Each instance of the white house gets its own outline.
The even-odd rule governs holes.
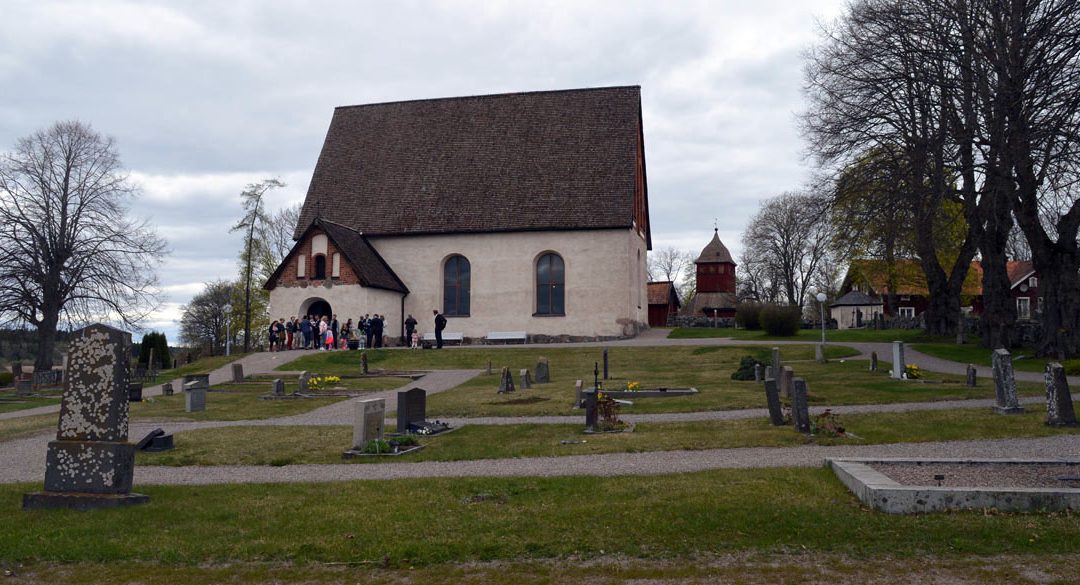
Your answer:
[[[417,318],[421,333],[432,330],[433,308],[446,314],[448,331],[479,339],[494,331],[526,331],[531,340],[630,337],[648,325],[646,254],[651,247],[639,86],[448,98],[336,108],[294,234],[295,246],[264,287],[270,290],[271,318],[335,313],[341,322],[370,312],[386,316],[387,336],[401,335],[406,314]]]

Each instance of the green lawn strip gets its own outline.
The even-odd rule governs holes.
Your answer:
[[[793,336],[771,336],[762,330],[750,330],[730,328],[677,328],[672,330],[668,337],[670,339],[690,339],[731,338],[741,340],[782,341],[821,342],[821,329],[801,329]],[[826,342],[889,342],[898,340],[910,343],[932,341],[941,341],[945,338],[928,336],[920,329],[891,329],[883,330],[861,329],[847,329],[843,330],[826,330]]]
[[[960,345],[945,343],[919,343],[912,346],[913,350],[935,357],[960,363],[982,366],[982,370],[988,377],[991,373],[989,369],[992,364],[992,350],[971,343]],[[1014,370],[1029,372],[1044,372],[1046,363],[1058,360],[1050,360],[1035,357],[1033,350],[1024,348],[1012,350]]]
[[[0,420],[0,442],[18,438],[49,430],[56,431],[59,415],[58,413],[29,416]]]
[[[311,398],[275,400],[264,400],[259,398],[270,393],[269,384],[243,384],[214,386],[215,390],[207,393],[205,412],[185,412],[185,397],[181,391],[171,396],[155,396],[130,404],[130,414],[134,421],[144,420],[177,419],[198,421],[205,420],[216,420],[229,421],[272,418],[304,413],[348,398],[334,396]]]
[[[185,364],[173,369],[161,370],[158,375],[158,383],[173,380],[191,374],[207,374],[226,365],[242,358],[249,354],[237,353],[233,353],[229,356],[207,356],[194,361],[190,364]]]
[[[839,416],[841,424],[860,439],[817,437],[807,439],[789,427],[772,427],[764,418],[727,421],[702,421],[671,423],[638,423],[632,433],[584,435],[582,424],[467,425],[450,433],[419,439],[425,449],[400,457],[372,457],[347,460],[352,463],[373,463],[499,459],[617,453],[757,447],[795,447],[809,443],[824,445],[873,444],[1050,436],[1076,433],[1080,430],[1047,427],[1042,409],[1006,417],[992,413],[988,408],[898,413],[877,413]],[[351,428],[346,426],[308,427],[259,426],[204,429],[175,433],[175,450],[159,453],[139,453],[138,464],[180,466],[205,465],[270,465],[343,463],[341,453],[351,445]]]
[[[59,404],[62,392],[60,388],[56,388],[37,392],[34,396],[26,397],[17,396],[14,389],[6,389],[0,390],[0,413],[11,412],[52,405]]]
[[[153,562],[73,563],[44,563],[19,567],[7,582],[16,585],[97,585],[104,582],[119,585],[195,585],[289,583],[324,585],[356,582],[371,585],[400,585],[404,583],[422,583],[428,585],[481,585],[513,583],[523,585],[558,583],[562,585],[620,585],[624,583],[720,583],[736,585],[771,583],[793,585],[803,583],[979,583],[983,585],[1065,585],[1075,580],[1075,567],[1080,560],[1073,554],[976,555],[956,556],[918,555],[898,559],[886,554],[879,557],[860,557],[816,551],[812,553],[741,553],[709,554],[698,552],[689,557],[650,558],[646,559],[605,555],[587,559],[558,559],[430,564],[418,567],[396,561],[323,563],[255,562],[232,562],[208,566],[178,565]]]
[[[338,390],[351,391],[375,391],[396,389],[410,383],[410,379],[406,377],[388,376],[373,376],[371,377],[343,377],[331,387],[326,390],[331,391]],[[264,391],[269,392],[274,379],[282,379],[286,393],[292,393],[298,389],[299,376],[286,376],[271,374],[260,375],[247,377],[244,384],[249,387],[265,389]]]
[[[765,407],[764,386],[752,381],[736,381],[729,378],[736,367],[736,360],[744,355],[753,355],[758,359],[765,359],[769,349],[760,347],[746,348],[702,347],[698,348],[665,348],[666,361],[651,360],[646,351],[642,364],[626,364],[612,370],[616,378],[604,383],[609,390],[625,387],[627,381],[639,381],[643,388],[661,386],[698,388],[697,395],[664,397],[629,397],[634,404],[623,409],[628,413],[690,412]],[[865,361],[831,359],[829,363],[819,364],[811,360],[796,361],[794,357],[784,363],[793,366],[796,375],[807,380],[811,405],[898,403],[981,398],[993,398],[993,382],[983,376],[975,388],[966,387],[961,376],[926,373],[926,380],[914,381],[894,380],[888,377],[887,365],[877,372],[870,372]],[[552,383],[539,385],[510,394],[497,394],[498,376],[481,374],[454,389],[429,396],[427,403],[429,417],[534,416],[578,414],[572,407],[574,396],[573,382],[563,377],[554,378]],[[1046,392],[1041,384],[1020,382],[1017,391],[1023,395],[1039,396]],[[783,354],[801,356],[785,347]],[[584,382],[587,387],[592,385],[591,374]]]
[[[22,494],[38,487],[30,484],[0,486],[0,553],[6,561],[53,562],[157,561],[166,563],[195,564],[236,561],[367,562],[417,566],[468,561],[588,558],[606,555],[649,558],[746,551],[782,551],[790,548],[857,555],[1061,554],[1080,550],[1080,529],[1074,515],[965,513],[901,516],[867,511],[825,468],[725,470],[648,477],[471,478],[242,485],[178,486],[139,486],[152,500],[144,506],[89,512],[58,510],[26,512],[20,509]]]

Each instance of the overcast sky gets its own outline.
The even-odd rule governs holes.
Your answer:
[[[228,232],[241,213],[239,194],[246,184],[270,177],[282,178],[289,187],[270,193],[270,209],[302,201],[334,107],[377,102],[510,92],[621,85],[641,85],[653,248],[672,246],[697,252],[709,241],[715,218],[723,240],[737,260],[743,226],[762,200],[803,185],[810,173],[795,120],[802,105],[802,53],[817,37],[819,24],[837,17],[844,0],[584,1],[457,1],[429,2],[211,1],[159,2],[4,0],[0,47],[0,150],[10,149],[17,139],[60,120],[78,119],[115,138],[124,164],[143,191],[133,210],[151,221],[169,242],[171,253],[160,273],[167,304],[147,327],[163,331],[177,344],[179,309],[210,280],[235,278],[240,235]]]

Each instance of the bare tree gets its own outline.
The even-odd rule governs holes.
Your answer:
[[[692,252],[687,251],[668,246],[650,252],[648,256],[648,276],[650,281],[662,281],[679,282],[690,276],[694,269],[694,257]]]
[[[249,184],[241,194],[245,215],[233,226],[232,231],[241,231],[245,233],[244,245],[241,251],[242,271],[242,279],[244,287],[244,353],[249,352],[251,347],[252,295],[252,281],[261,254],[259,250],[267,244],[262,236],[265,232],[266,225],[269,220],[263,202],[264,195],[271,189],[285,187],[284,183],[277,179],[267,179],[257,183]]]
[[[204,290],[193,297],[189,303],[181,308],[182,312],[180,327],[181,341],[190,348],[202,348],[212,355],[223,353],[227,333],[236,333],[228,331],[227,324],[232,317],[224,309],[231,303],[238,288],[234,283],[215,281],[206,284]]]
[[[257,226],[258,238],[262,240],[261,245],[257,245],[258,261],[258,280],[265,282],[285,259],[295,243],[292,238],[295,229],[298,222],[302,204],[297,203],[280,209],[273,213],[268,215],[265,223]]]
[[[744,256],[742,260],[744,272],[752,272],[765,281],[757,284],[762,290],[774,288],[788,304],[800,306],[824,258],[828,255],[832,232],[819,198],[807,194],[786,193],[766,202],[748,225],[743,237]]]
[[[79,324],[100,320],[135,326],[160,305],[155,269],[167,252],[166,243],[145,220],[129,217],[129,202],[138,192],[122,169],[114,141],[95,132],[89,125],[75,121],[61,122],[17,141],[14,150],[0,159],[0,314],[10,325],[30,324],[38,329],[38,346],[35,368],[51,369],[58,323]]]

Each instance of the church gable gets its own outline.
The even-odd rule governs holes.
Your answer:
[[[406,293],[408,289],[362,234],[331,222],[320,220],[311,225],[305,232],[282,263],[264,286],[268,291],[280,286],[290,287],[317,286],[328,283],[359,285]]]
[[[423,100],[336,108],[297,226],[297,236],[320,216],[370,237],[409,235],[627,228],[635,230],[646,242],[650,240],[639,86],[634,86]]]

